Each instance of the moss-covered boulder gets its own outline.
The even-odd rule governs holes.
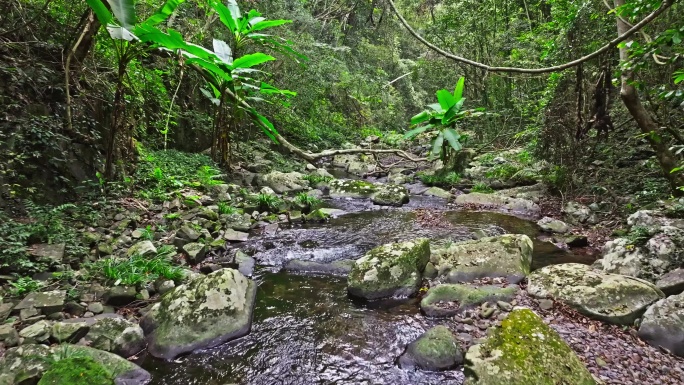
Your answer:
[[[360,180],[335,179],[329,183],[330,191],[330,196],[333,198],[354,198],[358,199],[370,197],[378,191],[378,186],[372,183]]]
[[[529,200],[504,196],[496,194],[474,193],[458,195],[453,202],[458,205],[473,208],[498,211],[503,212],[508,212],[521,215],[528,217],[539,217],[541,213],[540,207],[535,203]]]
[[[639,337],[653,346],[665,348],[673,354],[684,357],[684,293],[659,300],[644,313],[638,332]]]
[[[89,318],[80,318],[67,320],[59,323],[63,325],[73,324],[80,325],[86,325],[88,329],[87,333],[81,339],[82,343],[94,348],[116,354],[121,356],[127,358],[139,353],[144,349],[146,344],[143,331],[139,325],[128,320],[117,314],[103,314]]]
[[[80,384],[76,382],[53,382],[68,379],[66,372],[82,370],[82,366],[75,367],[70,364],[77,364],[81,361],[75,360],[55,367],[55,361],[48,358],[72,359],[80,358],[88,361],[91,370],[95,364],[100,366],[95,372],[90,375],[99,374],[88,383],[93,384],[142,385],[149,382],[151,378],[149,373],[133,363],[114,354],[98,350],[90,347],[78,345],[62,345],[51,347],[43,345],[24,345],[19,347],[8,349],[5,354],[0,360],[0,385],[10,385],[22,383],[36,383],[40,380],[40,384],[67,384],[71,385]],[[102,382],[93,381],[96,378],[101,380],[105,371],[109,377]],[[43,381],[41,378],[48,374],[52,368],[58,369]]]
[[[327,208],[319,208],[306,215],[305,220],[312,222],[323,222],[340,215],[345,214],[345,211],[337,209]]]
[[[277,171],[272,172],[264,175],[257,176],[257,184],[262,187],[264,186],[269,187],[279,194],[290,192],[297,192],[302,191],[309,187],[309,182],[305,179],[303,174],[296,172],[285,173]]]
[[[489,277],[505,277],[512,283],[518,283],[529,274],[532,260],[533,245],[531,239],[525,235],[508,234],[499,236],[482,238],[478,240],[453,243],[446,248],[437,250],[431,257],[431,261],[436,267],[440,275],[448,275],[450,282],[454,283],[471,281],[476,278]]]
[[[595,385],[595,380],[577,356],[555,331],[545,324],[542,319],[529,309],[516,309],[510,313],[497,329],[481,344],[473,346],[466,352],[465,385],[557,385],[561,384],[574,385]]]
[[[429,371],[440,371],[454,368],[463,363],[463,354],[456,338],[450,330],[444,326],[437,326],[428,330],[413,342],[409,344],[406,350],[398,360],[400,367],[407,369],[419,369]]]
[[[377,192],[372,195],[371,198],[372,202],[378,205],[385,206],[402,206],[409,202],[409,194],[407,189],[402,186],[391,184],[386,184],[379,187]]]
[[[212,347],[247,334],[250,329],[257,285],[235,269],[222,269],[207,275],[198,277],[186,284],[177,287],[169,293],[146,314],[140,322],[147,335],[148,350],[153,356],[167,359],[171,359],[181,354],[204,348]]]
[[[437,187],[430,187],[430,188],[426,190],[423,194],[427,196],[431,196],[446,199],[450,199],[454,196],[451,193],[441,188]]]
[[[528,278],[529,283],[527,290],[533,296],[539,298],[552,297],[569,305],[579,312],[593,318],[620,325],[633,325],[634,321],[642,315],[650,305],[664,297],[663,293],[654,285],[647,281],[632,277],[614,274],[608,274],[597,271],[586,265],[571,263],[548,266],[533,272]]]
[[[518,290],[516,286],[504,288],[495,286],[488,286],[478,287],[466,285],[452,284],[443,284],[430,288],[420,303],[421,309],[427,316],[434,317],[449,317],[457,314],[463,310],[476,306],[489,301],[506,301],[511,299],[516,294]]]
[[[348,276],[348,291],[353,296],[369,300],[391,297],[405,297],[416,293],[420,286],[424,269],[429,260],[430,254],[430,248],[428,239],[416,239],[411,241],[387,244],[373,249],[357,260]]]

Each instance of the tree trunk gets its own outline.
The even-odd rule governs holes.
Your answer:
[[[632,84],[634,80],[634,75],[632,71],[623,71],[621,77],[621,97],[623,102],[634,119],[655,153],[665,178],[668,180],[674,196],[682,196],[682,192],[677,188],[684,185],[684,179],[682,173],[670,173],[678,164],[677,159],[674,154],[670,151],[663,137],[662,132],[650,114],[642,104],[636,89]],[[631,27],[619,17],[617,19],[617,29],[618,35],[623,35]],[[629,53],[626,47],[619,48],[620,59],[623,63],[629,61]],[[625,0],[614,0],[615,9],[625,5]]]
[[[114,176],[113,164],[115,161],[114,153],[116,149],[116,138],[118,131],[120,131],[123,124],[123,115],[125,108],[124,91],[125,93],[124,78],[126,71],[127,63],[123,60],[119,62],[118,75],[118,81],[115,96],[113,110],[112,120],[110,128],[109,139],[107,146],[106,162],[105,169],[105,176],[108,180],[112,180]]]

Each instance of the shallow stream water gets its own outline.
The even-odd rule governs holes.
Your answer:
[[[254,278],[259,284],[251,333],[247,336],[215,348],[195,353],[171,362],[145,358],[142,366],[153,374],[153,385],[226,385],[230,384],[285,385],[329,384],[342,385],[420,385],[424,384],[457,385],[462,384],[462,373],[458,371],[435,373],[402,370],[394,364],[406,345],[437,322],[421,316],[416,299],[364,303],[355,302],[347,296],[345,278],[290,274],[278,271],[290,258],[328,262],[343,258],[356,259],[373,247],[393,241],[424,237],[441,242],[458,241],[472,239],[476,233],[491,235],[510,233],[527,234],[536,241],[532,268],[538,268],[549,264],[571,262],[590,263],[594,258],[566,252],[548,243],[536,240],[539,230],[534,222],[497,213],[444,211],[445,201],[436,198],[412,197],[411,204],[402,208],[382,209],[360,200],[336,200],[328,202],[330,207],[342,209],[349,213],[324,224],[312,224],[287,228],[270,237],[257,237],[241,246],[253,254],[260,266]],[[417,220],[416,209],[422,209],[443,219],[436,227]]]

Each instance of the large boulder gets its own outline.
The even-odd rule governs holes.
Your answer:
[[[544,323],[542,319],[529,309],[515,309],[504,319],[499,327],[481,344],[472,346],[466,353],[465,362],[466,385],[529,385],[533,384],[546,385],[564,384],[581,385],[595,385],[596,383],[591,374],[573,351],[554,330]]]
[[[597,220],[596,215],[592,212],[590,208],[577,202],[570,201],[565,204],[562,210],[567,220],[571,223],[577,225],[587,224],[588,225],[596,224]]]
[[[639,337],[655,347],[662,347],[674,354],[684,358],[684,294],[679,294],[658,301],[645,312],[640,326],[638,332]]]
[[[485,302],[492,301],[505,301],[510,300],[514,297],[518,290],[517,286],[508,287],[486,286],[478,287],[466,285],[454,284],[442,284],[437,286],[430,288],[421,301],[420,305],[421,309],[427,316],[434,317],[450,317],[457,314],[463,310],[477,306]]]
[[[373,172],[377,166],[373,159],[367,155],[361,154],[343,154],[334,156],[332,162],[333,166],[344,169],[351,174],[361,177],[370,172]]]
[[[85,357],[101,365],[111,374],[112,383],[116,385],[142,385],[148,383],[151,379],[150,374],[135,364],[114,354],[79,345],[66,345],[51,347],[43,345],[23,345],[19,347],[8,349],[0,360],[0,384],[4,385],[36,383],[52,367],[54,362],[53,357]]]
[[[373,249],[357,260],[348,276],[348,291],[353,296],[369,300],[399,296],[409,296],[417,292],[420,287],[423,271],[430,258],[430,248],[428,239],[416,239],[411,241],[387,244]]]
[[[38,292],[34,292],[30,293],[18,304],[14,307],[14,311],[20,311],[25,309],[34,308],[40,311],[44,315],[48,315],[62,310],[65,304],[66,298],[66,291],[62,290],[52,290],[54,291]]]
[[[167,359],[171,359],[181,354],[204,348],[212,347],[247,334],[250,329],[257,285],[235,269],[222,269],[207,275],[198,277],[186,284],[177,287],[162,298],[141,320],[141,324],[147,335],[148,350],[153,356]]]
[[[305,175],[298,172],[285,173],[277,171],[274,171],[265,175],[259,175],[257,178],[257,184],[260,186],[264,186],[269,187],[279,194],[291,192],[297,192],[305,190],[309,187],[308,181],[304,179]]]
[[[529,274],[532,260],[533,242],[527,235],[508,234],[499,236],[482,238],[478,240],[452,243],[446,248],[437,250],[431,257],[431,261],[436,267],[440,275],[449,275],[449,282],[469,282],[476,278],[491,277],[505,277],[512,283],[518,283]]]
[[[633,325],[636,319],[640,317],[651,304],[664,297],[663,293],[654,285],[647,281],[632,277],[614,274],[608,274],[597,271],[586,265],[572,263],[547,266],[532,273],[528,278],[528,293],[537,298],[552,297],[569,305],[579,312],[593,318],[620,325]]]
[[[370,182],[355,180],[337,179],[329,182],[330,192],[330,196],[333,198],[354,198],[358,199],[363,198],[369,198],[379,190],[378,186]]]
[[[386,184],[379,187],[377,192],[372,195],[371,198],[372,202],[378,205],[385,206],[402,206],[409,202],[409,195],[408,191],[405,187],[392,184]]]
[[[553,233],[564,234],[570,232],[570,226],[564,222],[559,220],[548,217],[544,217],[536,223],[544,232]]]
[[[525,199],[513,198],[496,194],[472,193],[457,196],[454,201],[457,205],[482,209],[500,211],[513,213],[530,217],[538,217],[541,213],[540,207],[535,203]]]
[[[400,367],[407,369],[419,369],[429,371],[439,371],[451,369],[463,363],[463,354],[456,338],[448,328],[440,325],[432,328],[425,332],[417,339],[408,345],[407,349],[398,360]]]

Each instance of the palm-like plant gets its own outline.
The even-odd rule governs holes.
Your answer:
[[[482,114],[483,109],[479,108],[470,110],[464,110],[463,105],[466,99],[463,96],[465,78],[461,77],[457,83],[453,94],[445,89],[439,90],[436,94],[438,103],[428,105],[428,109],[425,110],[411,118],[411,125],[418,126],[405,134],[405,139],[412,139],[424,132],[431,130],[435,132],[430,153],[430,158],[435,159],[440,158],[446,165],[454,154],[462,149],[462,145],[460,141],[461,137],[457,130],[460,121],[468,117],[474,117]]]

